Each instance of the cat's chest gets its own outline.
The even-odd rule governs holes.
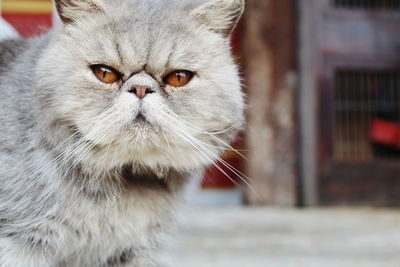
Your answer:
[[[67,226],[70,238],[67,243],[72,248],[66,257],[83,253],[87,255],[92,255],[92,262],[104,261],[106,256],[108,258],[117,255],[120,251],[129,250],[137,248],[141,249],[153,246],[156,241],[154,236],[159,236],[163,231],[163,226],[171,211],[167,201],[162,202],[162,197],[155,195],[145,197],[139,194],[122,198],[115,202],[99,202],[95,205],[91,203],[82,204],[81,208],[75,207],[64,214],[66,220],[71,224]],[[81,261],[87,261],[78,257],[74,260]]]

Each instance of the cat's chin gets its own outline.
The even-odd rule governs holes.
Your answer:
[[[130,128],[135,132],[140,131],[142,132],[141,135],[146,134],[146,131],[151,131],[152,126],[145,118],[141,117],[137,118],[136,117],[132,123],[129,128]]]
[[[171,143],[167,144],[159,140],[149,140],[152,135],[148,133],[148,138],[142,136],[145,140],[138,138],[133,139],[129,142],[118,142],[105,146],[99,146],[84,158],[84,162],[95,169],[106,171],[121,166],[133,164],[137,164],[152,169],[162,168],[169,169],[174,169],[178,171],[188,171],[202,168],[212,163],[200,152],[191,150],[183,146],[176,146]],[[143,127],[137,126],[137,134],[148,132]]]

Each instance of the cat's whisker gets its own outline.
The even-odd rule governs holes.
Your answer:
[[[216,160],[222,164],[237,176],[240,180],[244,182],[248,188],[256,195],[254,196],[258,198],[260,197],[255,189],[249,182],[254,182],[254,181],[244,174],[228,163],[220,157],[217,157]]]
[[[73,158],[79,154],[78,158],[74,159],[74,162],[65,173],[64,177],[68,176],[71,171],[72,170],[77,166],[90,150],[92,150],[97,144],[94,142],[87,142],[82,146],[78,148],[77,148],[72,158]],[[93,139],[98,139],[97,143],[98,142],[102,142],[105,137],[111,132],[113,127],[109,125],[109,128],[105,128],[102,132],[98,133]],[[105,123],[106,126],[109,123]],[[111,121],[112,119],[108,120]]]
[[[211,152],[203,149],[205,148],[198,145],[197,145],[192,141],[184,136],[180,135],[181,137],[182,138],[187,141],[190,145],[202,154],[209,162],[230,180],[238,187],[242,189],[244,189],[243,186],[234,179],[219,166],[214,162],[216,161],[212,159],[212,155],[211,157],[206,154],[208,153],[210,154]]]
[[[207,152],[212,155],[209,156],[215,160],[213,161],[218,161],[232,172],[240,179],[257,195],[256,191],[251,185],[248,181],[253,182],[253,180],[232,166],[220,157],[214,153],[213,153],[206,149],[205,148],[205,147],[201,145],[205,143],[199,140],[194,137],[190,136],[186,133],[181,128],[180,131],[194,142],[198,144],[199,147],[203,149],[203,151]],[[177,126],[180,124],[176,123],[173,125]]]
[[[205,134],[211,137],[217,141],[221,143],[227,147],[222,148],[225,150],[231,150],[238,154],[239,155],[244,159],[247,160],[247,158],[236,149],[219,138],[213,134],[208,132],[207,131],[186,121],[181,119],[174,118],[174,116],[171,117],[175,120],[175,122],[183,123],[190,127],[194,132]],[[167,114],[166,114],[167,116],[169,115]]]
[[[49,168],[54,167],[56,170],[60,168],[60,164],[63,165],[63,163],[67,162],[72,158],[76,156],[79,152],[80,147],[86,142],[83,140],[79,140],[79,141],[75,143],[70,147],[69,147],[61,153],[51,161],[46,164],[33,172],[30,177],[33,177],[39,175],[38,179],[39,178],[43,178],[44,174]],[[93,124],[97,122],[97,120],[93,123]],[[100,117],[99,120],[101,119]]]
[[[211,137],[217,141],[223,144],[226,148],[231,150],[238,154],[240,156],[247,161],[247,159],[244,155],[227,143],[219,138],[215,135],[210,133],[203,129],[187,122],[183,120],[182,119],[182,123],[184,123],[191,127],[195,128],[196,129],[202,133],[207,135]]]
[[[163,132],[162,130],[161,133],[163,137],[167,144],[167,148],[171,155],[173,154],[173,152],[170,141],[165,134],[164,130]]]
[[[188,135],[182,128],[178,127],[179,124],[175,119],[173,126],[180,134],[181,138],[185,140],[197,150],[204,156],[220,171],[235,184],[239,184],[235,180],[228,175],[222,168],[215,163],[216,160],[221,163],[233,173],[251,189],[255,194],[256,191],[246,179],[252,180],[242,173],[222,159],[217,155],[206,148],[202,142],[192,136]],[[168,116],[171,117],[173,116]]]
[[[32,171],[31,176],[35,176],[44,171],[54,163],[57,163],[63,156],[66,152],[65,150],[61,153],[55,158],[46,164],[41,166],[41,162],[46,160],[44,159],[49,156],[54,152],[60,149],[61,148],[69,141],[80,134],[79,132],[75,132],[72,134],[62,142],[48,152],[43,156],[43,159],[36,165],[39,165],[39,169],[37,168]],[[99,118],[98,118],[87,126],[88,127],[94,125],[105,117],[111,113],[109,111],[102,114],[101,114]],[[28,155],[23,159],[20,161],[28,161],[28,159],[32,156]]]
[[[244,174],[229,164],[220,157],[215,154],[213,154],[213,158],[214,158],[222,163],[227,167],[228,167],[228,165],[232,172],[234,172],[240,178],[245,182],[250,181],[253,182],[253,180],[248,177]],[[192,139],[193,140],[200,145],[207,146],[208,144],[204,143],[206,142],[201,141],[194,137],[191,137]],[[219,147],[213,146],[208,146],[211,147],[217,148]],[[186,133],[183,132],[185,135],[189,137]],[[246,179],[243,179],[243,177],[246,178]],[[247,181],[245,180],[247,179]]]
[[[76,143],[74,147],[70,150],[71,154],[67,156],[68,157],[63,159],[63,161],[68,162],[73,159],[73,162],[67,170],[65,170],[64,174],[61,176],[64,178],[68,176],[71,172],[84,157],[96,144],[94,143],[87,142],[83,140],[80,140],[82,141]],[[94,138],[99,139],[100,143],[106,135],[107,136],[112,129],[112,127],[107,128],[103,130],[103,132],[98,133]],[[84,187],[85,183],[82,183],[80,190],[84,190]],[[95,180],[94,177],[92,177],[92,180]],[[78,158],[74,157],[78,156]]]
[[[240,129],[243,123],[242,121],[237,121],[228,127],[219,131],[210,132],[195,126],[198,130],[200,133],[206,132],[209,134],[215,135],[222,134],[229,132],[233,130],[237,130]],[[180,119],[181,117],[182,122],[187,124],[190,125],[194,126],[194,125],[190,123],[186,120],[184,120],[188,118],[192,119],[196,119],[195,117],[191,117],[179,115],[175,115],[178,116]],[[196,120],[204,120],[204,118],[199,118]]]

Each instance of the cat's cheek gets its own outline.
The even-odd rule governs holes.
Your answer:
[[[165,85],[163,88],[163,92],[168,95],[170,95],[177,91],[176,88],[171,86]]]
[[[113,94],[120,91],[121,90],[121,86],[117,84],[100,84],[102,85],[97,84],[97,85],[92,87],[91,89],[100,92],[100,93]]]
[[[179,94],[179,93],[191,90],[191,88],[189,86],[175,87],[167,85],[168,86],[163,87],[163,92],[168,95],[170,96],[171,95]]]

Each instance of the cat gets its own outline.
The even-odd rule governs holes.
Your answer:
[[[145,267],[166,266],[162,256],[167,239],[174,225],[176,209],[181,200],[185,185],[193,174],[213,163],[243,127],[245,106],[238,70],[231,56],[229,37],[244,9],[244,0],[153,0],[55,0],[61,22],[60,26],[39,37],[3,41],[0,47],[0,267],[69,267],[126,266]]]
[[[12,26],[5,20],[0,16],[0,41],[3,40],[11,39],[19,37],[18,36],[18,34]],[[1,5],[0,7],[1,9]]]

